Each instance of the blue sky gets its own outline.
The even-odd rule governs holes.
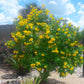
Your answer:
[[[63,17],[67,19],[69,23],[70,22],[75,26],[79,26],[81,27],[80,30],[84,29],[84,0],[0,0],[0,25],[11,24],[12,24],[13,20],[13,18],[17,17],[18,15],[18,10],[19,10],[25,7],[25,4],[33,2],[35,2],[39,5],[42,6],[40,5],[45,4],[45,8],[49,9],[51,12],[52,13],[57,17]]]

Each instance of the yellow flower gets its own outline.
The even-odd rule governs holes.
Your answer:
[[[37,68],[38,71],[41,71],[41,68]]]
[[[44,67],[45,68],[47,68],[46,64]]]
[[[14,55],[12,56],[16,58],[17,56],[18,55]]]
[[[40,62],[36,62],[37,67],[39,64],[40,66]]]
[[[83,56],[81,56],[80,59],[83,59]]]
[[[43,7],[45,7],[44,3],[42,6]]]
[[[57,21],[55,22],[59,23],[59,21]]]
[[[51,41],[48,41],[49,44],[53,43],[53,41],[49,40]]]
[[[23,30],[24,34],[28,35],[31,34],[31,31],[24,30],[24,32]]]
[[[64,59],[63,55],[61,58],[62,59]]]
[[[24,41],[24,45],[28,46],[30,44],[25,42]]]
[[[69,44],[72,46],[74,46],[74,43]]]
[[[69,68],[71,66],[68,65],[67,67]]]
[[[16,38],[14,38],[15,42],[18,42],[18,39]]]
[[[65,73],[62,72],[61,75],[64,76],[65,76]]]
[[[70,37],[70,34],[69,34],[66,36]]]
[[[61,20],[63,20],[63,17],[60,17]]]
[[[7,45],[7,43],[4,44]]]
[[[66,72],[66,75],[68,75],[68,72]]]
[[[67,62],[64,62],[64,65],[67,65]]]
[[[35,68],[35,64],[31,64],[31,67],[34,68]]]
[[[71,56],[71,54],[69,52],[69,56]]]
[[[63,67],[64,68],[66,68],[65,64]]]
[[[64,32],[66,34],[69,32]]]
[[[45,56],[42,52],[41,56]]]
[[[37,51],[33,52],[37,55]]]
[[[55,41],[55,38],[51,38],[51,41]]]
[[[74,68],[75,67],[71,67],[70,70],[73,70]]]
[[[76,54],[78,54],[78,51],[75,51]]]
[[[18,53],[18,51],[14,50],[13,53]]]
[[[76,56],[76,53],[73,53],[75,54],[71,54],[74,56]]]
[[[56,33],[56,35],[59,35],[59,33]]]
[[[59,53],[64,54],[66,53],[62,51]]]
[[[43,35],[40,35],[39,38],[42,39],[43,37]]]
[[[58,53],[60,52],[56,49],[51,51],[54,53]]]
[[[46,31],[46,34],[49,34],[50,32],[50,30],[48,28]]]
[[[56,36],[56,38],[57,40],[58,36]]]
[[[49,39],[49,36],[47,35],[44,36],[48,39]]]
[[[38,31],[40,30],[36,27],[35,30]]]
[[[60,31],[60,28],[58,28],[57,31]]]
[[[30,38],[29,41],[33,41],[33,38]]]

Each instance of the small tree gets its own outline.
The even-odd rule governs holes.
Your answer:
[[[66,23],[62,25],[61,24],[61,23],[63,19],[62,17],[57,19],[58,18],[54,18],[53,14],[49,14],[49,10],[47,9],[37,10],[37,8],[35,7],[32,8],[32,4],[31,6],[32,10],[31,10],[30,14],[27,15],[28,18],[24,19],[23,18],[22,16],[18,16],[18,21],[16,21],[16,26],[17,24],[16,31],[17,32],[11,33],[11,34],[14,39],[15,40],[9,41],[5,44],[9,46],[7,47],[13,48],[15,49],[14,54],[12,57],[13,61],[12,63],[15,68],[20,69],[18,68],[27,69],[33,68],[37,69],[40,73],[41,78],[44,80],[49,76],[49,72],[53,70],[56,70],[60,75],[60,77],[65,77],[68,73],[72,74],[77,66],[81,66],[81,65],[83,61],[83,57],[81,56],[83,49],[82,45],[76,40],[76,33],[78,32],[77,28],[73,28],[73,26],[71,23],[67,24]],[[41,6],[44,7],[44,5]]]

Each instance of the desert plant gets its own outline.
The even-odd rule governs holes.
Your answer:
[[[26,78],[22,81],[21,80],[21,84],[40,84],[41,80],[39,77],[35,77],[37,78],[34,78],[34,81],[31,77],[30,79]]]
[[[83,46],[80,44],[79,43],[76,36],[76,33],[79,32],[77,28],[75,27],[70,23],[65,23],[62,25],[61,23],[63,19],[62,17],[60,18],[54,18],[54,16],[53,14],[49,14],[50,11],[47,9],[37,10],[37,8],[31,5],[32,10],[31,10],[30,14],[26,15],[29,17],[26,19],[25,20],[22,16],[18,16],[18,21],[16,21],[16,26],[17,24],[16,31],[17,32],[11,33],[11,34],[14,39],[14,40],[9,41],[5,44],[10,48],[16,49],[14,51],[14,56],[13,54],[12,58],[16,63],[16,65],[12,63],[12,64],[16,69],[20,69],[23,71],[25,68],[26,70],[29,69],[34,68],[38,70],[40,73],[41,78],[42,80],[46,80],[49,75],[49,72],[53,70],[57,70],[60,75],[60,77],[65,77],[68,73],[72,74],[77,66],[81,66],[83,62],[83,58],[81,55],[83,50]],[[44,5],[41,6],[44,7]]]

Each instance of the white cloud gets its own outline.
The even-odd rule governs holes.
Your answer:
[[[69,15],[70,14],[74,13],[76,11],[74,5],[69,1],[71,0],[60,0],[62,1],[58,0],[38,0],[42,6],[42,4],[45,4],[45,7],[51,11],[51,13],[52,13],[57,16]],[[51,3],[51,4],[50,5],[50,3]],[[53,6],[53,4],[54,4],[54,5]]]
[[[80,15],[84,15],[84,11],[83,10],[79,10],[78,13]]]
[[[66,6],[67,13],[66,14],[68,15],[73,13],[77,11],[75,9],[73,5],[72,3],[71,5],[70,1]]]
[[[80,6],[81,4],[81,2],[78,2],[77,5]]]
[[[83,27],[84,29],[84,4],[82,4],[81,2],[77,4],[79,4],[79,9],[78,14],[80,17],[78,23],[82,29]]]
[[[13,18],[11,16],[7,17],[6,18],[3,12],[1,12],[0,15],[0,25],[9,24],[7,23],[12,23],[13,22]]]
[[[84,28],[84,15],[82,16],[81,16],[79,21],[78,22],[81,27]]]
[[[14,17],[17,17],[18,13],[18,10],[22,8],[23,7],[19,5],[18,0],[0,0],[0,10],[4,11],[2,12],[4,13],[0,13],[0,14],[4,16],[3,21],[0,19],[0,24],[5,24],[12,23],[11,20],[12,22]],[[4,21],[4,19],[5,19],[5,20]],[[1,21],[2,21],[2,22],[1,23]]]
[[[54,1],[50,1],[49,4],[53,4],[55,5],[58,4]]]
[[[2,11],[0,14],[0,20],[6,19],[5,18],[5,17]]]

